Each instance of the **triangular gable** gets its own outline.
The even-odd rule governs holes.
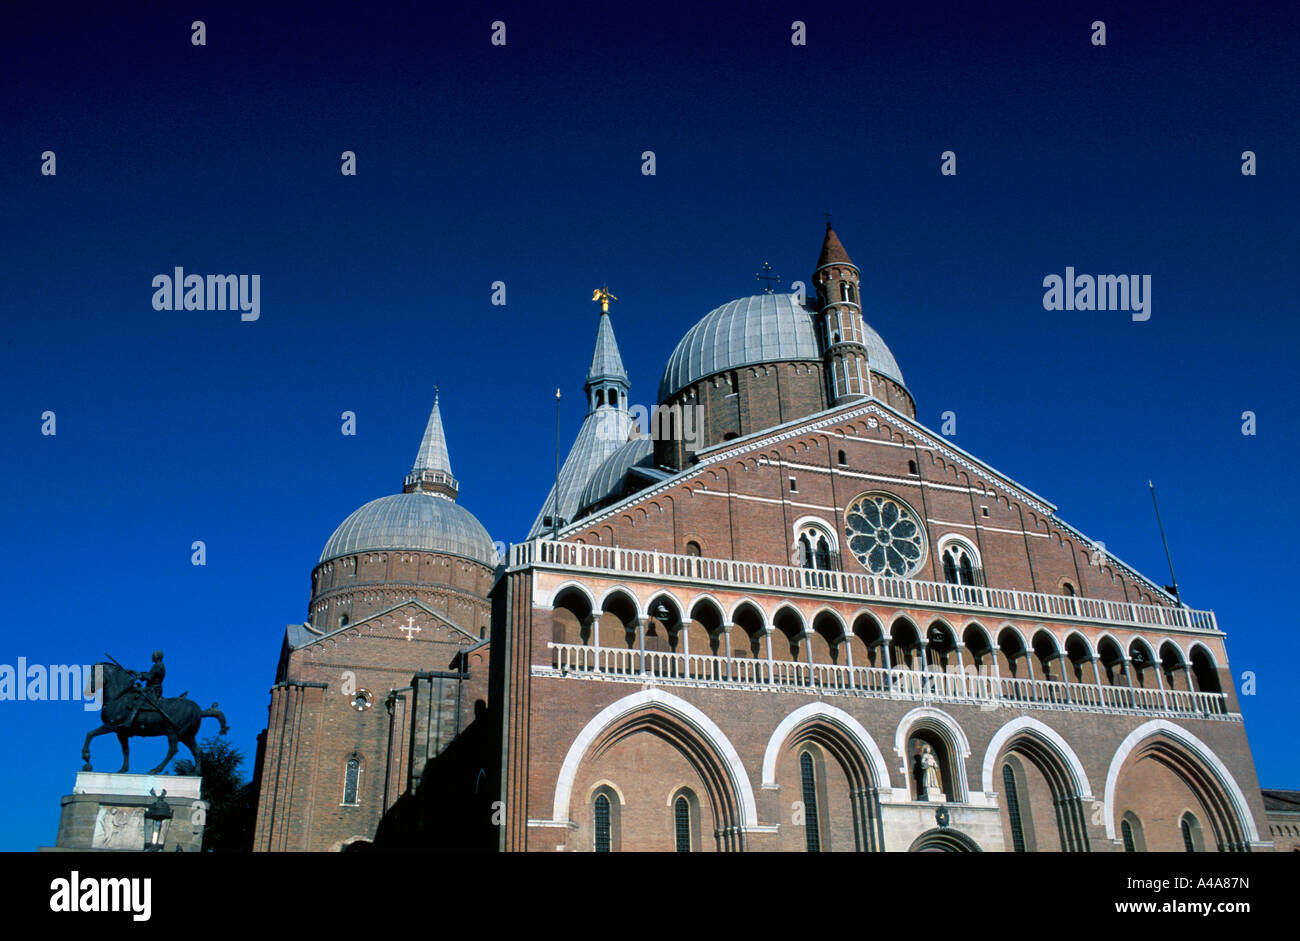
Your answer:
[[[286,640],[293,649],[301,649],[343,634],[353,634],[366,633],[367,627],[374,628],[390,616],[408,608],[417,610],[435,622],[463,636],[473,644],[481,642],[479,637],[417,599],[408,599],[394,604],[357,621],[323,632],[317,632],[308,625],[290,625]]]
[[[764,451],[811,432],[821,431],[835,425],[864,418],[890,424],[900,432],[915,438],[921,446],[939,453],[949,462],[959,466],[984,483],[990,491],[1002,494],[1008,502],[1026,506],[1050,526],[1056,526],[1075,543],[1100,552],[1118,569],[1170,604],[1177,606],[1180,602],[1164,589],[1056,515],[1056,506],[927,427],[874,398],[834,408],[712,446],[697,453],[695,464],[652,487],[637,492],[601,510],[561,528],[560,538],[594,527],[636,504],[689,482],[716,465],[756,451]]]

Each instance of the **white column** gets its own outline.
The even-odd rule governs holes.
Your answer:
[[[733,680],[732,658],[731,631],[734,625],[730,622],[724,622],[722,629],[724,636],[726,663],[726,680],[729,681]]]
[[[1156,675],[1158,688],[1160,692],[1161,703],[1166,712],[1170,711],[1169,700],[1165,688],[1162,667],[1158,660],[1152,663],[1152,667]]]
[[[812,666],[814,662],[811,655],[812,647],[812,633],[808,630],[804,630],[800,636],[800,639],[804,648],[804,653],[805,661],[809,667],[807,673],[809,686],[816,685],[814,673]]]
[[[773,682],[774,669],[773,664],[772,634],[773,628],[769,626],[765,628],[764,634],[767,658],[767,679],[769,683]]]
[[[1105,687],[1101,679],[1100,672],[1100,657],[1094,654],[1089,658],[1094,671],[1095,682],[1097,687],[1100,705],[1104,707],[1106,703]]]
[[[1123,694],[1126,705],[1131,708],[1135,705],[1135,694],[1132,692],[1133,688],[1133,682],[1131,673],[1129,669],[1129,657],[1125,654],[1121,653],[1120,664],[1122,675],[1124,679],[1124,685],[1127,692]]]
[[[995,642],[991,641],[989,651],[992,663],[994,683],[993,686],[993,698],[1001,700],[1000,667],[998,656],[1001,651],[999,646]]]

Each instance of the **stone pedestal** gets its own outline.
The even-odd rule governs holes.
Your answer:
[[[174,816],[163,824],[163,852],[200,852],[208,805],[200,797],[200,777],[82,772],[77,774],[72,794],[63,796],[60,821],[55,846],[41,848],[46,851],[74,851],[143,852],[147,824],[145,812],[155,799],[150,792],[166,793],[164,798]]]
[[[928,802],[943,803],[946,799],[944,791],[939,788],[925,788],[923,799]]]

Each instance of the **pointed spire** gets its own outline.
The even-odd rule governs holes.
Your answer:
[[[826,226],[826,233],[817,264],[818,269],[828,264],[853,264],[828,219]]]
[[[573,521],[581,495],[588,481],[606,458],[629,440],[633,421],[628,410],[629,382],[614,334],[608,310],[609,302],[618,300],[605,286],[593,292],[592,300],[600,302],[602,307],[592,359],[584,386],[588,403],[588,410],[576,439],[557,475],[557,479],[529,533],[529,539],[548,533],[556,526],[554,515],[559,517],[558,526],[565,526]]]
[[[602,311],[598,327],[597,337],[590,368],[586,381],[588,385],[608,380],[619,381],[626,384],[628,380],[623,364],[608,312]]]
[[[449,457],[440,413],[438,392],[435,388],[435,400],[413,465],[405,481],[404,492],[422,491],[435,493],[453,500],[457,494],[457,483],[451,472]]]
[[[611,406],[626,411],[628,393],[630,385],[614,334],[608,310],[609,300],[617,300],[605,286],[593,293],[593,301],[601,301],[601,311],[595,346],[590,367],[584,386],[588,401],[588,415],[602,408]]]

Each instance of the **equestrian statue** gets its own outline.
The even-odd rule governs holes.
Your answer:
[[[116,733],[122,748],[123,764],[118,773],[129,773],[129,737],[167,736],[169,745],[166,757],[150,774],[160,774],[176,754],[180,741],[192,752],[196,775],[201,773],[201,761],[195,738],[202,718],[211,717],[219,719],[221,736],[228,733],[226,718],[215,702],[205,711],[183,693],[175,698],[162,698],[162,684],[165,673],[162,651],[154,651],[151,668],[143,673],[128,669],[107,654],[109,661],[95,664],[88,682],[87,693],[95,694],[98,683],[102,683],[101,726],[87,734],[82,753],[85,762],[82,771],[93,771],[90,761],[90,742],[101,734]]]

